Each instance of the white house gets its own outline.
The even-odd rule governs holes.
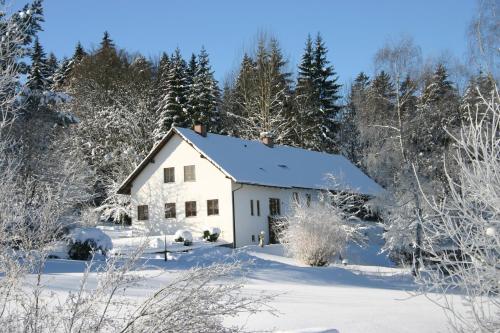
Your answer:
[[[372,196],[382,192],[382,188],[345,158],[340,156],[280,145],[273,145],[271,138],[264,136],[261,142],[207,133],[204,126],[198,124],[194,130],[175,127],[159,142],[120,187],[118,193],[130,195],[133,208],[132,223],[143,223],[153,232],[164,232],[171,234],[182,227],[200,233],[207,227],[213,226],[221,229],[221,238],[237,247],[257,243],[259,232],[265,231],[266,242],[273,241],[273,234],[269,227],[270,217],[284,215],[288,210],[292,200],[315,200],[319,190],[344,190],[368,196]],[[335,176],[336,185],[331,184],[328,180],[328,174]]]

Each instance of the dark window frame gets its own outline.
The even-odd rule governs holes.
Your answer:
[[[250,215],[253,216],[254,216],[254,201],[252,198],[250,201]]]
[[[164,168],[164,183],[175,183],[175,168],[173,167],[167,167],[169,168]]]
[[[165,206],[165,218],[176,218],[176,203],[166,203]]]
[[[219,215],[219,204],[218,199],[211,199],[207,200],[207,216]],[[212,208],[211,206],[212,203]]]
[[[197,216],[197,212],[196,201],[186,201],[185,204],[185,216],[188,217],[195,217]]]
[[[311,205],[311,194],[306,194],[306,203],[307,207],[310,207]]]
[[[137,208],[138,216],[138,220],[140,221],[144,221],[149,219],[149,210],[148,205],[138,205]]]
[[[184,167],[184,182],[195,182],[196,180],[196,170],[195,165],[187,165],[185,166]],[[192,172],[190,171],[187,170],[192,170]]]
[[[260,213],[260,201],[258,200],[256,200],[257,216],[258,216],[262,215]]]
[[[280,216],[281,214],[281,203],[279,198],[269,198],[269,215],[274,216]]]

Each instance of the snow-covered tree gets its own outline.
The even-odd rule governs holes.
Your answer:
[[[202,48],[198,57],[198,61],[192,84],[188,98],[188,102],[190,110],[191,125],[198,124],[206,124],[211,132],[218,132],[220,120],[218,108],[218,102],[220,95],[219,89],[216,81],[213,75],[206,50]]]
[[[327,49],[319,33],[314,41],[308,35],[304,52],[299,67],[295,96],[296,106],[293,114],[296,124],[296,145],[316,150],[333,152],[338,150],[337,138],[339,121],[338,116],[340,109],[338,102],[340,98],[339,91],[341,87],[337,82],[338,78],[327,58]]]
[[[158,103],[156,111],[157,115],[157,123],[154,132],[154,136],[156,140],[160,140],[170,129],[173,126],[179,126],[183,127],[188,125],[189,120],[187,106],[188,85],[186,73],[186,63],[182,57],[182,56],[178,47],[170,59],[170,66],[165,85],[165,89],[162,94]]]
[[[450,169],[446,168],[447,194],[445,198],[426,196],[429,205],[433,208],[434,214],[439,223],[424,224],[423,235],[427,245],[423,249],[428,253],[429,261],[427,273],[419,276],[419,280],[425,291],[443,293],[444,299],[440,303],[450,314],[452,327],[459,332],[498,332],[500,328],[500,304],[499,295],[500,219],[500,95],[496,87],[492,95],[484,96],[478,91],[480,100],[476,104],[465,107],[467,114],[461,130],[456,134],[449,132],[454,144],[453,163],[458,166],[458,174],[454,175]],[[453,302],[448,298],[449,290],[456,288],[464,293],[463,300],[469,311],[457,311]]]
[[[286,143],[291,139],[293,131],[292,121],[289,115],[289,106],[291,94],[290,79],[290,74],[286,69],[286,61],[283,56],[277,40],[273,38],[269,39],[262,35],[258,41],[254,58],[245,53],[234,86],[232,110],[225,110],[225,114],[232,119],[236,132],[243,137],[257,140],[262,132],[272,133],[277,143]]]
[[[361,108],[365,107],[364,103],[366,99],[366,95],[368,91],[370,81],[368,76],[365,73],[361,72],[356,78],[350,88],[345,107],[342,113],[339,135],[340,152],[352,162],[359,165],[362,157],[362,150],[359,126],[361,114],[363,114]]]
[[[50,86],[51,82],[51,73],[47,63],[47,58],[42,46],[39,42],[38,38],[36,38],[33,47],[31,54],[31,61],[30,68],[28,73],[27,82],[27,86],[33,94],[40,94]]]

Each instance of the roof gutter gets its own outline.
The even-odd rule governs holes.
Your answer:
[[[242,185],[238,188],[234,190],[232,190],[232,209],[233,227],[233,248],[236,248],[236,226],[235,207],[235,192],[243,188],[244,184],[239,184]]]

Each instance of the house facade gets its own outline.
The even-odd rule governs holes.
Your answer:
[[[317,201],[318,191],[328,189],[326,175],[330,174],[343,179],[353,178],[335,185],[343,190],[347,188],[364,195],[375,195],[384,190],[343,157],[284,146],[274,146],[270,138],[266,137],[261,142],[207,133],[201,125],[192,130],[174,127],[155,147],[119,188],[118,193],[131,195],[132,223],[141,224],[154,234],[163,233],[172,234],[181,229],[187,229],[200,234],[208,227],[217,227],[221,229],[220,238],[236,247],[258,243],[258,234],[264,230],[266,242],[273,242],[272,222],[289,211],[294,200]]]

